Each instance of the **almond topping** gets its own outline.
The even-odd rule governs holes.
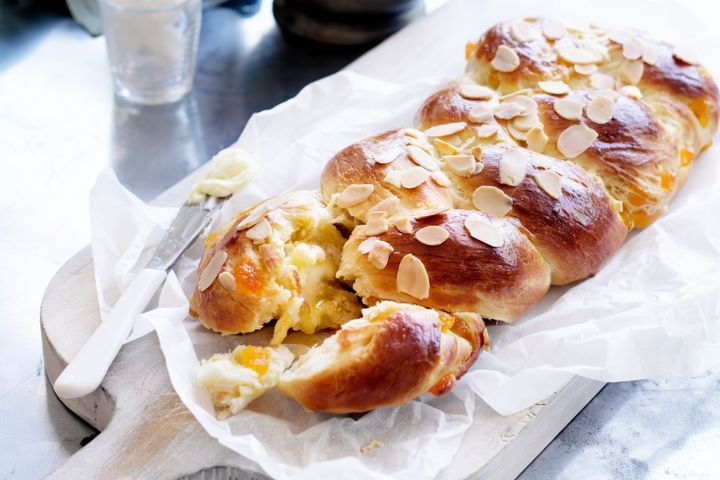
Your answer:
[[[448,231],[444,228],[440,226],[429,226],[419,229],[415,234],[415,236],[418,241],[429,246],[437,246],[442,244],[448,239],[449,235]]]
[[[475,166],[475,158],[470,155],[453,155],[443,157],[449,169],[456,174],[463,177],[468,177],[474,174]]]
[[[398,158],[399,156],[403,154],[403,149],[399,147],[396,147],[382,152],[374,157],[375,162],[382,164],[387,164],[392,162]]]
[[[406,293],[420,300],[428,298],[430,285],[428,275],[424,265],[421,260],[411,254],[406,254],[401,261],[399,265],[396,280],[397,291]]]
[[[375,267],[379,269],[384,269],[387,265],[390,255],[394,250],[392,246],[388,243],[384,241],[379,240],[374,242],[373,246],[368,255],[368,261]]]
[[[453,123],[450,123],[433,126],[425,131],[425,134],[430,137],[442,137],[454,134],[459,132],[466,128],[467,124],[464,122],[457,122]]]
[[[467,119],[471,122],[476,123],[483,123],[490,119],[493,114],[493,110],[489,108],[480,106],[481,107],[476,107],[470,110],[467,115]]]
[[[488,87],[480,85],[470,84],[465,84],[460,86],[458,93],[463,97],[467,99],[476,100],[488,100],[494,97],[494,91]]]
[[[519,129],[517,129],[513,123],[507,123],[506,127],[511,136],[515,139],[521,141],[525,141],[526,137],[526,131],[523,131]]]
[[[473,192],[472,199],[473,206],[478,210],[489,215],[497,217],[504,217],[512,208],[512,198],[507,195],[500,189],[492,186],[480,186]]]
[[[429,153],[433,153],[433,146],[423,139],[410,139],[406,142],[408,146],[414,146]]]
[[[508,149],[502,153],[499,163],[499,179],[500,183],[511,186],[516,186],[520,184],[524,178],[526,173],[527,159],[526,153],[519,149]]]
[[[512,122],[513,126],[517,129],[525,132],[533,128],[542,126],[542,125],[538,116],[537,113],[533,113],[525,115],[519,116],[514,118]]]
[[[609,122],[612,118],[614,114],[614,102],[606,96],[600,95],[590,101],[586,108],[586,116],[592,121],[598,124],[604,124]]]
[[[574,158],[580,155],[591,146],[598,136],[597,132],[584,125],[573,125],[563,131],[558,138],[557,143],[557,148],[559,152],[567,158]]]
[[[643,49],[642,58],[643,62],[649,65],[655,65],[658,59],[658,55],[657,51],[653,46],[649,45],[644,45]]]
[[[400,188],[402,184],[402,173],[400,170],[392,169],[393,170],[388,170],[384,179],[384,182],[394,186]]]
[[[527,148],[531,150],[539,153],[543,152],[547,144],[548,140],[548,136],[544,133],[543,129],[536,127],[528,131],[526,137]]]
[[[414,146],[410,146],[406,149],[408,150],[408,154],[412,161],[416,163],[416,164],[429,170],[436,170],[437,166],[435,158],[424,150],[421,149]]]
[[[418,139],[424,139],[425,135],[420,131],[414,128],[405,128],[400,132],[407,136]]]
[[[547,38],[551,40],[556,40],[560,38],[565,34],[566,30],[564,26],[561,23],[550,20],[546,20],[543,22],[542,29],[543,35]]]
[[[553,171],[549,170],[544,170],[535,174],[534,178],[539,187],[543,190],[550,196],[555,199],[559,199],[562,193],[561,186],[561,179],[560,175]]]
[[[494,57],[491,62],[492,67],[501,72],[507,73],[516,70],[520,64],[520,58],[514,50],[505,45],[500,45],[497,49]]]
[[[409,189],[415,188],[422,184],[428,179],[430,175],[429,171],[421,167],[417,166],[418,167],[412,167],[401,172],[401,183],[402,187]]]
[[[370,184],[352,184],[345,189],[336,199],[336,204],[341,208],[347,208],[361,203],[370,197],[374,190],[374,186]]]
[[[384,211],[389,215],[393,213],[398,210],[400,204],[397,196],[393,195],[379,202],[375,205],[369,209],[367,213],[370,213],[380,211]]]
[[[362,241],[358,246],[358,251],[362,254],[367,254],[371,251],[373,247],[379,240],[377,237],[368,237],[368,238]]]
[[[410,219],[406,215],[395,220],[393,224],[397,230],[403,233],[412,233],[412,227]]]
[[[450,180],[443,172],[439,171],[435,171],[430,174],[431,179],[439,185],[444,187],[448,187],[452,185],[452,183]]]
[[[246,231],[246,237],[254,241],[261,241],[265,239],[270,236],[272,232],[272,228],[270,224],[265,217],[252,227]]]
[[[634,85],[628,85],[621,88],[620,92],[631,98],[638,99],[642,98],[642,93],[638,87]]]
[[[558,49],[559,56],[568,63],[577,64],[588,64],[597,63],[602,60],[602,56],[598,53],[592,50],[585,48],[570,46],[563,46]]]
[[[672,54],[674,58],[683,62],[690,65],[695,65],[699,63],[696,55],[691,50],[686,47],[680,46],[674,47],[674,49]]]
[[[365,232],[366,235],[371,236],[376,235],[387,232],[388,229],[387,212],[381,211],[377,211],[368,214]]]
[[[476,134],[479,138],[483,139],[484,138],[488,138],[496,134],[498,130],[498,126],[495,124],[490,124],[484,125],[476,128]]]
[[[553,105],[554,111],[561,117],[568,120],[579,120],[582,115],[584,104],[578,101],[571,99],[564,98],[556,101]]]
[[[419,219],[428,217],[436,215],[444,212],[450,209],[447,205],[443,207],[439,207],[416,210],[414,213],[414,218]]]
[[[501,233],[496,226],[486,219],[475,215],[466,218],[464,225],[467,230],[472,237],[492,247],[501,247],[505,244]]]
[[[513,103],[509,102],[501,104],[494,109],[494,116],[499,119],[507,120],[526,113],[526,109],[518,103]]]
[[[268,206],[264,203],[257,206],[236,226],[236,230],[239,231],[253,226],[259,222],[266,214],[268,210]]]
[[[585,65],[575,64],[574,67],[575,72],[581,75],[590,75],[596,72],[598,67],[594,64],[583,64]]]
[[[506,98],[504,102],[506,105],[512,103],[517,104],[523,107],[524,111],[523,115],[529,115],[537,113],[538,107],[537,103],[534,99],[527,95],[517,95]]]
[[[554,95],[563,95],[568,94],[570,90],[568,85],[564,82],[560,81],[538,81],[538,87],[545,92]]]
[[[208,263],[200,275],[197,286],[199,291],[205,291],[215,280],[219,274],[228,257],[227,251],[219,249]]]
[[[218,279],[221,285],[226,289],[230,291],[236,291],[236,282],[235,278],[231,273],[227,271],[223,271],[218,275]]]
[[[511,24],[509,29],[511,35],[516,41],[521,42],[527,42],[533,40],[537,38],[537,34],[529,23],[523,20],[517,20]]]
[[[593,73],[590,77],[590,82],[592,87],[598,89],[613,89],[615,85],[615,81],[613,77],[602,73]]]
[[[623,44],[623,56],[628,60],[638,60],[643,54],[643,46],[640,41],[633,37],[626,40]]]
[[[457,147],[443,140],[437,138],[433,140],[433,142],[436,148],[441,155],[450,155],[459,153],[461,151]]]
[[[642,61],[625,61],[621,66],[618,72],[619,78],[623,81],[630,84],[637,84],[641,80],[643,73],[644,67]]]

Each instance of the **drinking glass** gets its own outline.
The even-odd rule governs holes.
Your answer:
[[[196,59],[201,19],[201,0],[100,0],[103,27],[115,91],[121,97],[133,103],[152,105],[170,103],[178,100],[191,90]]]

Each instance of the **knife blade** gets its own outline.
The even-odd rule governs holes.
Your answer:
[[[174,218],[146,266],[138,273],[113,307],[108,316],[100,325],[72,359],[54,383],[54,389],[59,396],[66,399],[82,397],[94,391],[101,383],[109,368],[131,331],[136,318],[144,309],[166,278],[167,272],[210,222],[224,200],[211,197],[205,203],[185,203]]]

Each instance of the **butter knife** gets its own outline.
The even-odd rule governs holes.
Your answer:
[[[167,277],[167,272],[182,254],[207,226],[222,203],[221,199],[210,197],[206,202],[184,204],[168,228],[150,260],[135,277],[116,303],[109,314],[70,362],[54,383],[55,392],[62,398],[70,399],[84,396],[94,391],[101,383],[109,368],[131,331],[137,316],[142,312]]]

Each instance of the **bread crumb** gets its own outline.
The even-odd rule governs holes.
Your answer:
[[[376,439],[373,439],[368,443],[360,449],[361,453],[366,453],[374,449],[379,448],[384,446],[384,442],[381,441]]]

